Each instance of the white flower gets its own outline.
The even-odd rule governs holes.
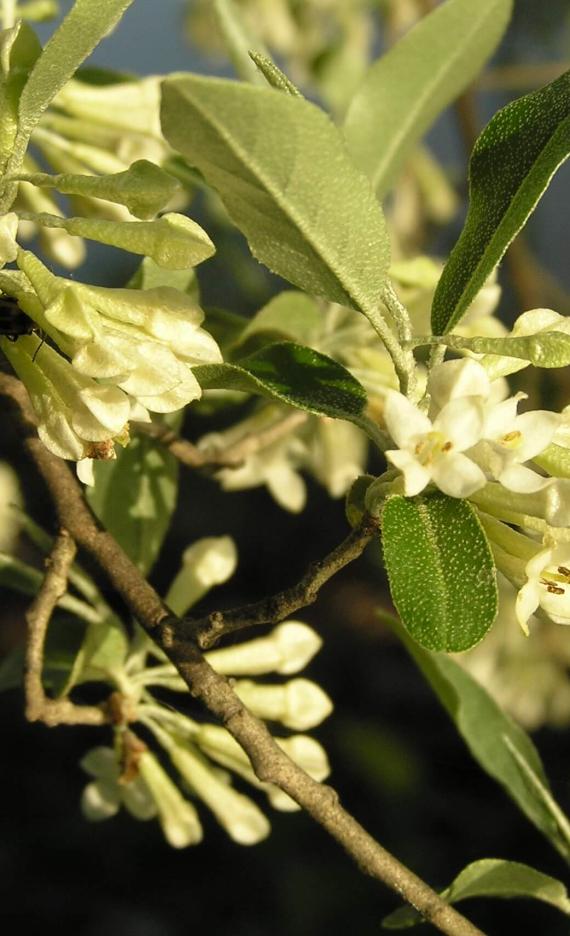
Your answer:
[[[314,630],[302,622],[290,620],[275,627],[268,635],[241,643],[210,651],[205,656],[217,672],[227,675],[237,676],[248,675],[262,675],[273,672],[283,675],[289,675],[297,672],[305,667],[322,646],[322,640]]]
[[[114,458],[113,439],[125,438],[131,406],[128,396],[117,387],[100,385],[94,380],[77,373],[68,361],[36,336],[22,336],[15,344],[2,339],[2,349],[28,390],[38,423],[38,434],[45,446],[58,457],[79,461],[90,457],[103,458]]]
[[[541,453],[550,443],[560,423],[560,415],[547,411],[531,411],[517,416],[518,401],[525,395],[517,395],[487,409],[482,441],[469,453],[485,471],[489,478],[498,480],[504,487],[516,493],[533,493],[553,483],[553,478],[544,477],[522,465]]]
[[[177,787],[164,770],[157,759],[149,750],[141,755],[139,762],[139,768],[141,776],[154,798],[159,820],[165,837],[171,846],[180,848],[199,843],[202,838],[202,828],[195,808],[188,800],[184,798]]]
[[[367,440],[363,432],[347,421],[322,417],[312,417],[302,435],[306,438],[307,452],[303,464],[327,490],[331,497],[338,498],[345,494],[353,481],[364,472],[368,445]]]
[[[100,746],[89,751],[81,761],[81,767],[95,779],[84,788],[81,803],[82,810],[87,818],[93,821],[100,821],[114,816],[122,805],[138,820],[147,820],[153,818],[157,813],[156,805],[149,789],[139,773],[129,780],[122,777],[122,770],[116,753],[112,748]]]
[[[484,406],[480,397],[471,396],[452,399],[444,405],[433,422],[401,394],[395,391],[389,391],[386,397],[384,415],[386,426],[399,449],[386,451],[386,457],[404,474],[404,490],[406,496],[413,496],[419,493],[432,481],[445,493],[454,497],[464,498],[485,485],[486,479],[482,470],[463,453],[479,440],[484,424]]]
[[[555,623],[570,625],[570,544],[550,542],[527,563],[525,570],[527,581],[518,593],[515,609],[517,618],[523,630],[528,633],[527,620],[540,606]]]

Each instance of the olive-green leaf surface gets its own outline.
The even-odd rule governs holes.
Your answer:
[[[365,390],[346,368],[325,355],[310,348],[290,342],[279,342],[265,347],[259,351],[234,363],[200,365],[193,368],[193,372],[203,389],[226,389],[265,396],[312,413],[351,421],[368,431],[370,422],[363,412],[367,399]]]
[[[263,306],[247,324],[239,338],[239,345],[253,338],[274,336],[274,340],[286,339],[305,344],[311,344],[318,333],[323,321],[323,315],[319,304],[314,298],[296,290],[284,290]]]
[[[114,27],[133,0],[75,0],[72,8],[50,38],[34,65],[20,97],[18,112],[18,128],[12,156],[8,170],[14,172],[19,168],[32,131],[49,104],[95,47]]]
[[[10,157],[18,126],[18,107],[20,95],[30,72],[42,51],[39,41],[33,30],[26,24],[19,20],[12,29],[3,31],[0,37],[0,59],[2,63],[0,78],[0,164],[3,168]]]
[[[70,234],[113,246],[133,253],[151,257],[159,266],[173,270],[182,270],[200,263],[212,256],[216,250],[205,231],[194,221],[178,213],[170,213],[151,221],[116,221],[79,217],[69,218],[43,213],[27,213],[26,217],[45,227],[64,229]]]
[[[391,616],[383,614],[382,619],[386,621],[403,643],[451,718],[474,758],[486,773],[500,784],[523,813],[565,858],[570,857],[570,840],[567,829],[568,824],[550,794],[549,785],[539,754],[528,734],[500,708],[484,687],[480,684],[452,658],[440,653],[434,653],[420,647],[400,622]]]
[[[152,218],[166,205],[181,187],[178,181],[151,162],[143,159],[133,162],[127,170],[114,174],[102,176],[66,173],[53,175],[45,173],[17,174],[15,180],[28,182],[36,186],[54,188],[62,194],[75,195],[98,198],[123,205],[136,217],[144,219]]]
[[[265,79],[249,55],[250,50],[256,50],[268,56],[266,46],[254,35],[245,21],[242,10],[236,0],[213,0],[212,6],[220,33],[223,39],[228,54],[236,73],[240,79],[262,86],[266,84]]]
[[[447,0],[426,16],[393,47],[371,66],[353,97],[346,116],[344,130],[349,150],[356,164],[368,175],[379,198],[384,198],[411,151],[440,113],[469,85],[496,47],[505,29],[511,14],[512,0]]]
[[[445,901],[451,904],[473,897],[528,898],[539,900],[556,908],[566,915],[570,915],[570,901],[565,887],[560,881],[525,864],[501,859],[481,859],[466,866],[453,881],[440,895]],[[382,920],[382,926],[387,929],[405,929],[423,922],[422,916],[410,907],[402,907]]]
[[[98,461],[94,463],[95,485],[86,489],[86,495],[91,507],[104,526],[115,538],[143,574],[148,572],[157,556],[167,531],[176,502],[178,486],[178,462],[169,452],[148,438],[135,435],[127,447],[119,451],[117,459],[112,461]]]
[[[526,222],[559,166],[565,161],[570,153],[570,70],[552,83],[509,104],[495,115],[477,140],[470,160],[469,181],[469,209],[463,230],[445,266],[434,296],[432,308],[432,327],[434,334],[442,334],[450,330],[461,317],[476,296],[514,238]]]
[[[442,344],[455,350],[467,350],[479,354],[489,354],[522,359],[537,367],[548,368],[560,368],[570,364],[570,334],[553,330],[520,337],[490,338],[482,336],[468,338],[457,335],[431,336],[414,338],[412,344],[416,346],[434,344]]]
[[[430,650],[453,652],[464,651],[478,643],[491,627],[497,612],[497,591],[492,554],[484,532],[473,508],[466,502],[437,492],[412,498],[397,495],[387,499],[381,515],[382,546],[393,601],[407,630],[420,645]]]
[[[349,159],[339,131],[319,108],[303,99],[268,88],[190,75],[180,75],[163,81],[162,124],[166,139],[200,172],[221,197],[234,223],[246,235],[253,255],[273,271],[305,291],[377,316],[389,260],[389,246],[383,215],[368,182]]]

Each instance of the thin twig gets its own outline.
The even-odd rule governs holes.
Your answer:
[[[261,781],[275,784],[295,800],[342,846],[364,872],[386,884],[408,902],[441,932],[453,936],[485,936],[480,931],[371,837],[353,817],[344,810],[335,791],[312,779],[279,748],[264,723],[250,713],[235,693],[229,681],[215,672],[192,641],[179,638],[181,623],[172,616],[157,594],[111,536],[100,529],[83,499],[78,482],[62,461],[47,451],[36,435],[29,402],[21,385],[13,378],[0,374],[0,393],[9,397],[18,409],[22,443],[43,477],[54,503],[59,521],[76,541],[99,563],[106,577],[144,628],[167,655],[186,682],[191,692],[227,729],[248,755],[257,776]]]
[[[185,618],[178,632],[180,638],[194,640],[202,650],[209,649],[224,635],[253,626],[279,623],[298,610],[312,604],[316,599],[321,587],[341,569],[360,556],[379,528],[379,521],[367,515],[364,520],[328,555],[312,564],[301,580],[291,587],[259,601],[226,611],[217,611],[198,619]]]
[[[26,700],[26,716],[29,721],[41,721],[50,726],[65,724],[101,725],[108,720],[101,707],[76,705],[67,698],[53,699],[46,697],[42,680],[45,641],[50,619],[58,602],[66,594],[69,571],[76,553],[75,543],[67,531],[62,529],[56,539],[50,555],[46,561],[46,573],[37,595],[27,611],[26,618],[28,629],[25,663],[24,685]]]
[[[260,432],[248,434],[235,443],[219,451],[208,449],[201,449],[188,440],[182,438],[166,426],[156,423],[135,423],[136,431],[157,441],[182,463],[189,467],[198,468],[239,467],[248,456],[262,450],[282,438],[307,421],[309,414],[303,411],[294,411]]]

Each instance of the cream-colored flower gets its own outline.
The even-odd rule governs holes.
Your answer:
[[[570,544],[566,543],[557,544],[553,541],[548,543],[526,564],[525,571],[527,581],[519,591],[515,608],[517,618],[523,630],[528,633],[527,620],[540,606],[555,623],[570,625]]]

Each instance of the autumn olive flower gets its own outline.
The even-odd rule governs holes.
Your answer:
[[[555,623],[570,625],[570,543],[557,544],[553,541],[546,544],[545,548],[536,553],[526,564],[525,571],[527,580],[518,593],[515,609],[517,618],[524,631],[528,632],[527,620],[540,606]]]

